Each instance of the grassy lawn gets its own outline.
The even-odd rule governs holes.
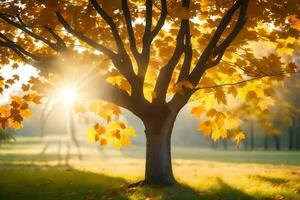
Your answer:
[[[33,199],[50,200],[54,199],[65,200],[126,199],[179,199],[236,200],[258,199],[273,200],[281,200],[288,199],[295,200],[300,199],[300,152],[269,152],[257,151],[253,152],[235,151],[216,151],[201,149],[194,149],[174,148],[173,155],[174,173],[181,186],[170,188],[149,188],[145,187],[127,188],[128,185],[142,179],[144,171],[144,148],[134,147],[120,151],[112,149],[100,149],[92,144],[82,144],[81,152],[83,156],[83,161],[78,160],[76,149],[67,150],[62,143],[59,154],[55,142],[44,152],[45,143],[35,138],[21,138],[17,143],[0,147],[0,200]],[[71,152],[67,156],[66,152]]]

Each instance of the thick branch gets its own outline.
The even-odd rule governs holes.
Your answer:
[[[125,53],[126,51],[124,47],[123,42],[120,36],[117,28],[113,20],[100,6],[97,1],[98,0],[90,0],[91,3],[97,12],[106,22],[109,25],[116,42],[116,43],[118,47],[119,53]]]
[[[197,85],[201,77],[206,69],[214,66],[219,63],[226,49],[241,30],[246,22],[246,13],[248,5],[249,0],[237,0],[231,8],[227,12],[222,19],[220,23],[211,40],[206,48],[200,57],[200,58],[189,78],[193,85]],[[227,27],[231,21],[232,17],[240,7],[240,14],[237,22],[233,30],[224,41],[220,46],[216,46]],[[208,61],[210,57],[214,58],[217,56],[216,60],[211,63]]]
[[[198,61],[195,67],[187,79],[195,86],[196,86],[207,69],[219,63],[226,49],[241,30],[246,22],[246,13],[248,6],[249,0],[237,0],[230,9],[226,12],[212,38],[208,45],[203,52]],[[180,95],[177,92],[169,103],[172,106],[176,107],[176,109],[181,109],[188,101],[193,93],[193,90],[189,89],[186,89],[184,95]],[[233,16],[238,9],[240,9],[240,12],[238,20],[233,30],[221,44],[222,45],[218,46],[217,45],[225,30],[231,21]],[[208,63],[210,57],[213,57],[218,56],[215,63]]]
[[[218,64],[222,58],[225,52],[228,47],[233,41],[237,36],[242,29],[246,22],[246,15],[248,3],[249,2],[242,4],[240,10],[238,21],[235,25],[234,29],[233,30],[220,45],[216,47],[214,52],[213,53],[213,57],[217,57],[215,61],[211,63],[208,63],[207,69],[208,68],[212,67]]]
[[[172,76],[173,72],[181,57],[184,52],[186,51],[186,55],[184,61],[182,70],[185,71],[189,71],[190,64],[191,60],[191,55],[188,51],[192,50],[191,49],[191,42],[190,27],[189,20],[187,19],[182,19],[180,29],[177,36],[177,40],[175,50],[170,60],[166,66],[162,68],[159,74],[156,85],[154,90],[157,96],[155,100],[156,103],[161,103],[165,102],[167,94],[167,90],[169,86]],[[188,0],[182,0],[182,6],[187,9],[189,9],[189,5],[190,1]]]
[[[48,30],[49,33],[54,37],[57,42],[57,44],[62,50],[66,50],[67,48],[67,47],[63,39],[57,34],[56,34],[54,30],[47,26],[45,26],[45,29]]]
[[[129,9],[127,0],[122,0],[122,8],[126,23],[128,35],[129,36],[130,48],[136,61],[138,61],[140,57],[140,55],[137,48],[136,41],[133,28],[132,25],[132,21]]]
[[[161,14],[156,26],[154,28],[151,33],[151,40],[152,40],[157,36],[159,32],[162,28],[165,23],[165,21],[167,17],[167,1],[165,0],[161,0]]]
[[[115,66],[125,77],[129,82],[132,88],[132,94],[138,98],[136,94],[140,93],[140,90],[137,88],[136,83],[136,76],[133,70],[133,66],[130,58],[128,54],[127,53],[122,40],[120,36],[117,28],[113,20],[100,6],[97,1],[98,0],[90,0],[91,3],[97,12],[106,22],[109,25],[118,47],[118,54],[116,54],[120,57],[116,60],[112,60]]]
[[[167,90],[171,80],[173,72],[181,57],[185,49],[184,39],[188,29],[189,24],[188,20],[184,20],[181,22],[181,26],[177,36],[177,40],[175,49],[172,56],[166,66],[165,66],[161,69],[157,79],[157,83],[156,83],[154,91],[155,91],[157,97],[154,101],[158,103],[162,103],[166,100]]]
[[[192,59],[193,52],[192,51],[191,36],[189,24],[187,24],[186,27],[185,41],[184,52],[185,55],[182,67],[179,74],[177,82],[183,81],[184,80],[188,78],[190,71]],[[186,5],[189,5],[189,2],[187,2],[188,4]],[[188,23],[187,21],[184,23]]]
[[[184,80],[188,78],[191,66],[192,57],[193,53],[192,52],[192,48],[191,44],[189,45],[185,45],[184,54],[185,54],[183,64],[179,74],[177,82],[183,81]]]
[[[138,116],[141,116],[141,113],[144,113],[143,109],[148,109],[149,105],[150,104],[144,104],[143,102],[139,102],[125,91],[117,87],[110,84],[105,81],[106,78],[99,74],[92,71],[93,75],[88,76],[94,78],[90,78],[88,82],[85,81],[83,85],[81,83],[80,91],[84,92],[83,93],[83,96],[89,99],[91,99],[95,98],[99,99],[99,98],[105,101],[111,102],[132,112]],[[89,91],[86,96],[85,94],[84,96],[85,91]],[[93,85],[92,89],[91,85]]]
[[[146,23],[145,32],[143,38],[142,60],[142,62],[139,67],[139,70],[138,75],[141,79],[141,84],[143,84],[146,72],[149,64],[150,56],[150,50],[152,41],[154,40],[163,26],[167,17],[167,4],[166,0],[161,0],[161,14],[157,24],[156,25],[153,30],[151,30],[152,24],[152,15],[153,1],[151,0],[147,0],[146,3]]]

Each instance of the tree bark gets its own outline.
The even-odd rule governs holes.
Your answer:
[[[146,134],[146,139],[147,143],[146,148],[146,162],[145,179],[144,184],[154,186],[152,185],[167,186],[171,186],[176,184],[176,182],[173,173],[171,159],[171,135],[176,117],[168,116],[167,115],[165,119],[161,119],[158,115],[156,119],[154,118],[157,116],[152,116],[152,119],[151,119],[145,124],[146,128],[145,132]]]

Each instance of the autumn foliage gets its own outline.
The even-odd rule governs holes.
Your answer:
[[[101,118],[88,132],[89,138],[105,145],[112,143],[117,147],[130,144],[129,137],[134,136],[134,131],[120,120],[120,107],[127,109],[140,118],[145,124],[147,139],[157,131],[170,136],[174,122],[179,111],[188,103],[191,107],[191,113],[199,119],[199,131],[215,140],[222,138],[234,138],[238,145],[245,137],[240,125],[243,118],[235,114],[234,110],[246,102],[255,102],[257,110],[262,113],[272,105],[272,88],[276,82],[283,84],[285,79],[298,71],[294,59],[299,42],[300,26],[300,1],[280,1],[238,0],[234,1],[218,0],[211,1],[205,0],[148,0],[144,1],[134,0],[85,0],[61,1],[45,0],[41,1],[13,0],[0,3],[0,44],[1,66],[10,65],[16,68],[23,64],[31,65],[39,69],[39,76],[22,85],[20,95],[13,97],[10,104],[2,106],[0,111],[2,128],[10,127],[19,128],[23,119],[30,116],[28,108],[29,103],[40,103],[41,94],[47,97],[48,88],[57,88],[64,79],[76,83],[79,92],[89,93],[88,98],[93,100],[78,100],[74,108],[78,113],[93,112]],[[0,85],[1,93],[18,81],[18,74],[8,79],[1,78]],[[76,82],[82,76],[90,81]],[[76,80],[70,78],[71,74],[75,74]]]

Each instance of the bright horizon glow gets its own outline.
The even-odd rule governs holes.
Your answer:
[[[59,97],[61,100],[62,101],[66,103],[71,103],[75,102],[76,98],[77,98],[76,91],[74,88],[63,88],[63,89],[59,91]]]

